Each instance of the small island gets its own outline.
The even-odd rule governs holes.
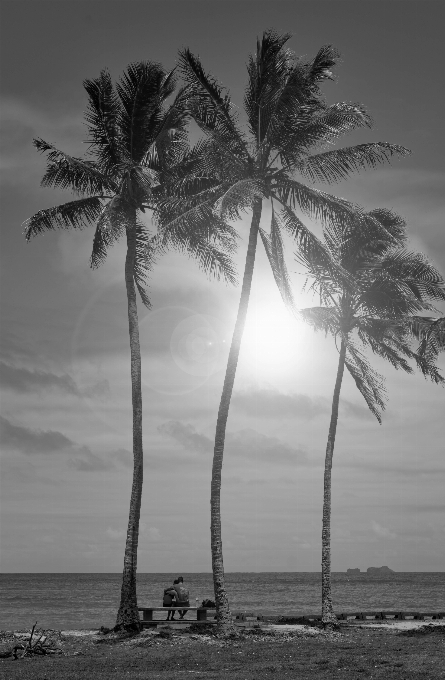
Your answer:
[[[361,573],[359,568],[348,568],[346,573],[350,575],[360,574]]]
[[[392,574],[395,573],[393,570],[386,566],[381,566],[383,567],[369,567],[367,570],[368,575]]]

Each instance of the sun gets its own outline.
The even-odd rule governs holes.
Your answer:
[[[292,316],[285,308],[280,300],[278,304],[270,302],[257,302],[251,305],[247,317],[242,342],[242,353],[243,361],[247,362],[250,368],[254,370],[259,374],[282,372],[288,370],[298,362],[302,339],[302,324]]]

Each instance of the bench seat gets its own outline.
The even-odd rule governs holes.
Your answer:
[[[153,619],[153,612],[161,612],[196,611],[196,619],[174,619],[178,623],[189,623],[193,622],[208,623],[207,614],[208,610],[217,612],[215,608],[192,607],[194,606],[184,607],[180,605],[173,607],[138,607],[139,612],[142,612],[142,623],[150,625],[151,624],[155,625],[166,621],[166,619]]]

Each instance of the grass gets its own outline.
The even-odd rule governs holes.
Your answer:
[[[445,678],[445,626],[438,626],[432,634],[422,634],[422,630],[405,632],[384,629],[343,626],[339,633],[326,634],[312,630],[297,634],[266,634],[247,631],[237,640],[222,641],[211,635],[181,631],[159,635],[147,632],[132,638],[117,638],[113,636],[74,638],[70,636],[61,640],[62,655],[33,657],[14,661],[9,658],[0,660],[0,678],[6,680],[99,680],[130,678],[134,680],[177,680],[187,678],[245,680],[313,680],[354,680],[367,678],[391,680],[437,680]]]

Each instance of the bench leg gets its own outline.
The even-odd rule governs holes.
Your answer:
[[[150,610],[146,611],[143,611],[143,621],[153,621],[153,612]]]

